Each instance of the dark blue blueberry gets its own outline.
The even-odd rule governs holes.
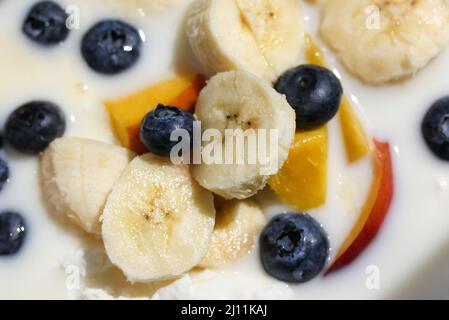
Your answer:
[[[92,69],[100,73],[112,75],[122,72],[134,65],[138,59],[141,53],[142,41],[140,34],[135,28],[119,20],[105,20],[94,25],[85,35],[82,40],[81,50],[83,58]]]
[[[12,147],[21,152],[27,154],[37,154],[42,151],[55,139],[63,135],[66,127],[64,115],[60,108],[51,102],[43,101],[32,101],[18,108],[8,117],[5,128],[5,139]]]
[[[342,86],[338,78],[329,69],[314,65],[301,65],[285,72],[277,81],[274,88],[279,92],[286,95],[288,101],[296,113],[296,117],[297,129],[311,129],[325,124],[336,115],[339,108],[343,92]]]
[[[434,154],[439,158],[443,160],[449,160],[449,97],[446,97],[439,100],[433,104],[426,114],[422,124],[422,133],[427,144]]]
[[[13,212],[4,212],[0,214],[0,255],[9,255],[17,253],[20,249],[22,245],[24,238],[26,234],[26,227],[25,222],[21,215]]]
[[[1,191],[8,180],[9,178],[9,168],[7,164],[4,160],[0,158],[0,191]]]
[[[163,156],[169,156],[172,149],[179,141],[171,141],[170,137],[173,132],[178,129],[184,129],[189,134],[190,142],[190,146],[192,143],[193,127],[193,123],[195,120],[192,114],[178,108],[169,106],[164,106],[160,104],[157,108],[146,115],[141,125],[140,134],[140,139],[150,152]]]
[[[66,23],[68,16],[63,9],[57,4],[51,1],[43,1],[35,4],[29,12],[24,22],[22,29],[25,34],[32,40],[42,45],[46,45],[46,46],[58,44],[66,39],[69,33],[69,29],[67,28]]]
[[[320,273],[326,264],[329,253],[329,244],[327,234],[320,225],[313,218],[308,215],[300,213],[280,214],[273,218],[265,228],[262,233],[260,239],[260,255],[263,266],[267,273],[276,278],[283,281],[295,283],[303,283],[309,281]]]

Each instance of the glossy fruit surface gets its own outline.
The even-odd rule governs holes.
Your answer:
[[[270,188],[277,194],[280,200],[294,207],[295,209],[303,211],[318,207],[324,204],[326,200],[327,188],[328,145],[328,130],[327,126],[323,126],[317,129],[309,131],[300,131],[296,133],[294,141],[290,150],[288,158],[279,172],[270,178],[269,183]]]
[[[373,149],[371,140],[367,134],[358,116],[346,97],[343,95],[339,110],[339,116],[345,149],[346,155],[349,162],[353,163],[371,154]],[[305,35],[306,55],[307,61],[312,64],[326,67],[325,55],[321,48],[317,45],[310,34]]]
[[[297,129],[311,129],[325,124],[334,117],[338,110],[343,93],[343,89],[339,80],[330,70],[320,66],[308,64],[310,65],[301,65],[285,72],[278,80],[275,85],[275,89],[286,96],[287,100],[296,113],[296,119]]]
[[[26,229],[25,222],[23,218],[20,214],[13,212],[4,212],[0,214],[0,255],[9,255],[14,254],[18,252],[22,246],[24,238],[26,233]]]
[[[326,272],[328,274],[346,266],[355,260],[371,243],[375,238],[380,230],[390,210],[394,194],[394,184],[393,165],[390,150],[390,145],[384,142],[374,141],[376,149],[374,171],[374,177],[369,194],[354,226],[343,244],[340,248],[334,261]]]
[[[9,178],[9,169],[8,164],[4,160],[0,158],[0,191],[3,189]]]
[[[123,146],[132,150],[139,154],[147,153],[147,148],[140,142],[140,131],[141,123],[146,114],[152,110],[159,104],[174,106],[192,113],[199,94],[206,82],[206,78],[199,74],[188,74],[186,75],[181,75],[147,86],[140,90],[127,96],[108,100],[104,102],[106,108],[109,114],[115,133]]]
[[[142,123],[140,133],[140,138],[142,142],[147,148],[152,153],[163,156],[170,156],[173,147],[178,144],[179,140],[175,140],[171,139],[172,133],[178,130],[183,130],[188,136],[190,146],[192,142],[193,128],[193,123],[195,120],[192,114],[176,107],[159,105],[158,104],[157,108],[146,115]]]
[[[82,40],[81,52],[84,59],[91,69],[103,74],[114,75],[122,72],[128,69],[136,63],[140,56],[142,47],[142,38],[138,31],[132,26],[119,20],[104,20],[94,25],[85,35]]]
[[[437,157],[443,160],[449,161],[449,97],[446,97],[439,100],[433,104],[426,114],[422,124],[422,134],[428,146]]]
[[[5,137],[8,143],[14,148],[20,152],[27,154],[37,154],[42,151],[55,139],[63,135],[66,127],[65,117],[62,111],[58,106],[51,102],[45,101],[33,101],[21,106],[11,113],[6,122],[5,129]]]
[[[301,283],[309,281],[318,275],[323,269],[326,264],[329,253],[329,244],[327,234],[318,222],[308,215],[300,213],[289,213],[279,215],[273,218],[265,228],[260,237],[260,255],[263,266],[267,273],[276,278],[283,281],[295,283]]]
[[[22,26],[22,30],[27,37],[33,41],[42,45],[48,46],[57,44],[64,41],[69,36],[69,30],[66,25],[68,17],[64,9],[54,2],[50,1],[42,1],[35,4],[30,10]]]

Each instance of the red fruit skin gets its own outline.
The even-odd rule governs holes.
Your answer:
[[[378,233],[389,211],[393,199],[394,191],[393,167],[389,143],[381,142],[375,140],[377,162],[381,176],[379,187],[373,191],[378,193],[372,206],[368,217],[362,229],[347,249],[342,253],[325,273],[325,276],[340,269],[354,261],[368,246],[371,243]]]

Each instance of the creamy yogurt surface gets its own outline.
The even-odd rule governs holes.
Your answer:
[[[25,217],[29,231],[23,248],[18,255],[0,258],[0,299],[22,298],[59,299],[84,298],[88,299],[119,298],[189,299],[277,299],[382,298],[425,296],[449,297],[449,292],[443,288],[449,278],[444,279],[449,253],[449,167],[430,153],[421,136],[420,125],[425,112],[435,100],[449,94],[449,49],[445,51],[414,77],[398,83],[375,87],[365,85],[344,70],[330,51],[326,50],[327,60],[341,80],[347,96],[362,118],[369,135],[391,142],[394,161],[395,192],[393,205],[379,234],[366,250],[349,266],[326,277],[320,276],[306,284],[296,285],[286,284],[268,276],[260,265],[257,245],[248,256],[219,269],[193,271],[177,280],[148,284],[128,284],[121,272],[109,263],[100,240],[86,236],[75,227],[61,223],[47,212],[41,197],[39,182],[38,157],[23,156],[6,147],[2,154],[10,165],[10,181],[0,195],[0,210],[15,210]],[[0,4],[0,33],[3,45],[0,56],[0,126],[15,108],[29,101],[38,99],[54,101],[65,111],[67,122],[66,135],[92,138],[106,142],[117,142],[103,104],[103,100],[123,96],[182,72],[204,72],[194,58],[185,36],[184,24],[185,14],[191,0],[173,0],[169,6],[142,7],[140,1],[118,1],[58,0],[62,6],[76,5],[80,14],[80,29],[73,30],[63,44],[53,48],[42,48],[30,42],[21,32],[22,22],[33,1],[2,0]],[[330,151],[327,201],[324,206],[310,212],[323,226],[328,233],[333,257],[354,224],[368,191],[372,177],[371,163],[367,159],[350,166],[346,163],[339,125],[335,119],[330,122]],[[132,24],[142,32],[145,40],[140,60],[131,70],[113,77],[99,75],[88,68],[80,54],[80,40],[88,28],[102,18],[119,18]],[[325,48],[318,35],[319,6],[303,4],[302,13],[306,30]],[[268,189],[257,196],[268,218],[291,209],[280,204]],[[372,274],[378,275],[378,282],[372,283]]]

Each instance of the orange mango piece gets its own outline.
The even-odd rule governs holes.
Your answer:
[[[308,131],[297,132],[287,160],[281,170],[269,180],[269,186],[278,196],[283,201],[300,211],[307,210],[318,207],[324,204],[326,200],[327,186],[327,170],[328,148],[328,130],[326,125],[322,127],[314,130]]]
[[[355,162],[371,153],[372,149],[372,142],[368,137],[362,125],[346,97],[343,97],[338,114],[340,121],[342,129],[342,134],[346,152],[347,159],[351,163]]]
[[[343,97],[338,114],[341,126],[347,159],[351,164],[370,154],[372,150],[372,144],[363,127],[363,126],[346,97]],[[307,34],[305,37],[306,49],[306,57],[309,63],[325,67],[327,67],[323,51],[315,44],[311,35]]]
[[[306,51],[306,58],[309,63],[312,64],[324,67],[327,67],[323,51],[321,49],[314,41],[311,35],[310,34],[306,34],[304,39],[305,43]]]
[[[138,153],[145,153],[145,148],[139,138],[140,124],[145,115],[153,109],[159,104],[175,106],[192,112],[201,89],[205,86],[206,78],[201,75],[182,75],[150,86],[123,98],[105,101],[104,104],[109,114],[115,132],[122,145],[133,150]]]

